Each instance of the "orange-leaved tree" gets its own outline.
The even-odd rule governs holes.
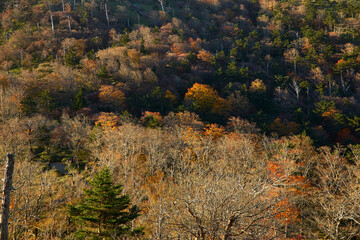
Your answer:
[[[125,100],[125,95],[120,88],[120,85],[118,84],[115,86],[109,85],[105,85],[101,86],[99,96],[100,101],[107,104],[111,105],[115,110],[116,111],[122,108],[124,104]]]
[[[117,129],[118,124],[119,120],[118,116],[113,113],[101,113],[98,118],[99,119],[95,122],[95,126],[100,127],[104,131],[111,131]]]
[[[310,186],[307,179],[309,172],[309,167],[316,158],[316,154],[309,138],[305,136],[294,136],[289,138],[284,138],[272,142],[266,149],[269,149],[268,154],[269,158],[267,162],[267,168],[269,172],[269,178],[275,187],[271,190],[270,198],[278,199],[278,201],[275,205],[274,214],[274,231],[271,235],[275,235],[279,234],[279,230],[284,233],[285,238],[298,236],[299,229],[297,224],[301,219],[303,214],[302,210],[306,193],[309,189]]]
[[[204,84],[195,83],[192,87],[188,89],[188,91],[185,96],[185,101],[191,104],[191,107],[195,110],[204,113],[209,113],[219,115],[226,115],[229,111],[231,107],[228,101],[224,99],[219,96],[218,92],[208,85]]]

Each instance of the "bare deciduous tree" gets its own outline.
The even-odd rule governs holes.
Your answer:
[[[355,158],[355,164],[348,164],[344,156],[344,150],[338,147],[333,151],[327,147],[322,148],[321,155],[322,160],[317,167],[318,180],[317,189],[314,195],[310,198],[314,205],[310,212],[310,216],[311,220],[324,235],[333,240],[350,239],[360,234],[360,188],[359,148],[352,146],[351,148]]]

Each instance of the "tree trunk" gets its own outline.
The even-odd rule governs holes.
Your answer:
[[[235,217],[233,216],[231,217],[229,218],[231,219],[229,219],[225,229],[225,233],[223,237],[222,236],[222,240],[228,240],[230,236],[231,230],[232,227],[235,221]]]
[[[162,240],[162,225],[163,217],[161,217],[163,216],[159,217],[158,222],[158,230],[157,228],[158,234],[158,239],[161,240]],[[162,215],[162,205],[160,205],[160,212]]]
[[[159,0],[159,2],[161,6],[162,11],[165,12],[164,5],[164,4],[163,0]]]
[[[0,240],[7,240],[8,238],[8,229],[9,213],[10,199],[10,195],[12,187],[12,179],[14,167],[14,155],[12,154],[7,154],[7,162],[5,171],[5,175],[3,191],[2,205],[1,214],[1,233]]]
[[[107,23],[108,27],[109,27],[109,19],[107,7],[106,1],[104,4],[105,6],[105,11]]]
[[[344,90],[344,84],[342,71],[341,70],[340,77],[341,85]]]
[[[46,3],[48,7],[50,15],[51,26],[52,30],[53,36],[55,36],[54,24],[53,19],[53,14],[51,8],[51,4],[47,1],[49,0],[46,0]]]
[[[71,24],[70,17],[71,16],[67,15],[68,25],[69,32],[71,33]]]
[[[21,67],[23,67],[23,50],[21,50],[20,53]]]
[[[50,11],[50,15],[51,25],[53,36],[55,36],[54,24],[53,20],[53,16],[51,10]]]
[[[310,113],[310,98],[309,91],[309,87],[307,87],[307,114],[309,117]]]

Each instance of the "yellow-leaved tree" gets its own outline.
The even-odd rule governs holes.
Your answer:
[[[107,104],[108,104],[116,110],[114,111],[116,111],[120,110],[123,106],[125,101],[125,94],[122,92],[120,84],[118,84],[114,86],[110,85],[105,85],[101,86],[99,96],[99,100],[104,103]]]
[[[219,115],[225,115],[229,112],[231,108],[231,104],[226,100],[219,96],[218,92],[208,85],[204,84],[195,83],[192,87],[188,89],[188,91],[185,96],[185,101],[190,104],[193,109],[200,112],[205,113],[209,113]]]

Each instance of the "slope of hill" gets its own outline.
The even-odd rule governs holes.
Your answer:
[[[82,199],[87,177],[91,177],[101,168],[108,166],[116,183],[123,183],[125,191],[142,210],[141,216],[135,219],[132,226],[145,226],[144,239],[317,239],[321,238],[342,239],[359,239],[359,176],[358,143],[360,139],[360,81],[360,0],[138,0],[8,0],[1,2],[0,55],[0,155],[13,151],[17,157],[16,182],[23,187],[14,192],[10,230],[13,239],[72,239],[77,227],[68,223],[66,206]],[[44,169],[44,165],[56,162],[69,164],[65,175]]]

